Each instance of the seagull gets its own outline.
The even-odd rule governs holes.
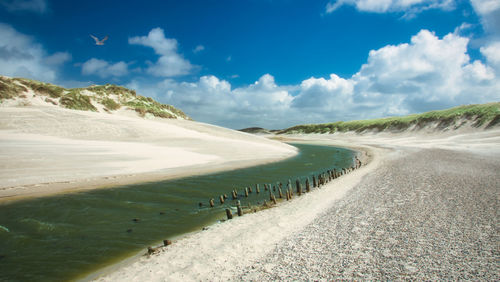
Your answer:
[[[110,37],[107,35],[101,40],[100,40],[96,37],[92,35],[90,35],[95,41],[96,45],[104,45],[104,41],[105,41]]]

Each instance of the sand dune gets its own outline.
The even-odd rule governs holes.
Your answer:
[[[331,144],[363,150],[363,161],[371,160],[366,166],[336,180],[319,189],[274,208],[214,225],[205,231],[189,235],[163,250],[160,254],[141,258],[107,270],[96,280],[103,281],[252,281],[358,279],[429,279],[487,279],[498,280],[498,266],[495,262],[495,253],[498,206],[493,198],[499,191],[500,130],[441,135],[402,135],[380,134],[367,136],[347,135],[297,135],[288,137],[308,143]],[[480,218],[482,226],[473,225]]]
[[[150,181],[244,167],[282,159],[296,154],[295,148],[279,142],[215,126],[191,121],[155,118],[147,119],[138,117],[134,111],[122,110],[112,114],[78,111],[46,106],[9,107],[4,105],[0,109],[0,201],[30,196],[37,196],[70,191],[145,181]]]

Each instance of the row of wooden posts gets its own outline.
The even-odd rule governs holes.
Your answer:
[[[312,186],[308,176],[305,181],[305,191],[303,189],[302,184],[298,178],[296,181],[296,192],[298,196],[301,196],[304,192],[310,192],[312,188],[320,187],[325,184],[360,167],[358,164],[357,166],[349,168],[343,168],[338,171],[336,169],[328,170],[326,172],[318,174],[318,176],[312,175]],[[278,197],[281,199],[286,198],[287,201],[291,200],[294,196],[294,192],[292,188],[292,182],[289,178],[285,192],[283,194],[283,184],[279,181],[275,187],[270,184],[264,184],[264,190],[269,192],[269,201],[276,206],[277,200],[273,192],[278,192]],[[231,193],[232,199],[237,201],[236,207],[238,216],[243,216],[243,211],[240,202],[238,199],[238,192],[235,188]],[[249,197],[249,194],[253,193],[252,187],[245,187],[244,192],[244,197]],[[219,201],[221,205],[229,198],[225,194],[219,196]],[[230,208],[226,208],[227,219],[232,219],[233,215]],[[215,205],[214,197],[209,200],[209,204],[212,209]],[[256,195],[260,193],[260,185],[256,183],[255,188]],[[264,206],[268,205],[264,199]],[[201,202],[200,207],[203,205]]]

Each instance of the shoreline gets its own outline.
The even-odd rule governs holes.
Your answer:
[[[76,281],[108,281],[107,276],[131,266],[135,264],[142,264],[148,259],[157,257],[167,252],[174,252],[174,250],[169,250],[174,246],[180,246],[184,242],[192,240],[202,240],[204,233],[213,232],[218,233],[212,229],[219,230],[234,222],[244,221],[246,217],[253,216],[274,210],[279,210],[283,213],[282,209],[285,205],[294,210],[298,210],[292,206],[307,197],[314,197],[309,195],[315,195],[316,200],[322,199],[318,193],[328,194],[326,190],[331,190],[340,187],[342,184],[349,183],[348,188],[343,188],[340,195],[336,195],[335,200],[339,198],[353,186],[351,182],[359,182],[364,175],[377,168],[379,164],[377,157],[382,152],[365,146],[340,146],[330,142],[307,140],[286,140],[292,143],[332,146],[352,150],[360,157],[363,163],[362,167],[331,181],[319,188],[313,188],[310,193],[305,193],[300,197],[296,196],[290,201],[282,200],[275,206],[261,210],[256,213],[252,213],[246,214],[242,217],[235,217],[231,220],[227,220],[223,222],[217,222],[208,226],[206,230],[200,230],[184,234],[172,239],[173,244],[169,246],[159,245],[160,249],[159,253],[148,256],[146,251],[142,250],[133,256],[78,279]],[[314,214],[320,214],[319,210]],[[301,226],[305,223],[301,221]],[[276,236],[273,241],[277,241]]]
[[[296,156],[296,152],[291,155],[285,155],[278,157],[266,158],[255,160],[240,160],[218,163],[212,163],[175,168],[145,173],[103,176],[97,178],[72,180],[57,182],[51,182],[0,188],[0,205],[16,201],[67,194],[76,193],[100,189],[116,188],[120,186],[135,185],[143,183],[158,182],[178,179],[187,177],[210,174],[246,168],[278,162]],[[51,190],[34,191],[30,188],[42,188],[47,186]],[[8,189],[10,191],[1,193]]]
[[[147,182],[154,182],[201,174],[206,174],[254,166],[282,160],[297,154],[295,148],[280,142],[212,125],[185,120],[145,119],[136,116],[128,110],[113,114],[107,114],[38,106],[36,107],[2,107],[0,114],[0,144],[3,149],[0,153],[0,204],[30,198]]]

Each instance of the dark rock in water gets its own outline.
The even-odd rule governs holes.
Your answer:
[[[141,220],[139,218],[135,218],[131,221],[138,222]]]
[[[163,240],[164,246],[167,246],[172,244],[172,241],[170,240]]]
[[[203,227],[202,230],[205,231],[209,229],[208,227]]]
[[[199,202],[199,207],[202,207],[203,205],[203,203]]]
[[[130,229],[129,229],[125,232],[130,233],[134,230]]]
[[[164,212],[160,212],[160,215],[164,215],[166,213]]]

